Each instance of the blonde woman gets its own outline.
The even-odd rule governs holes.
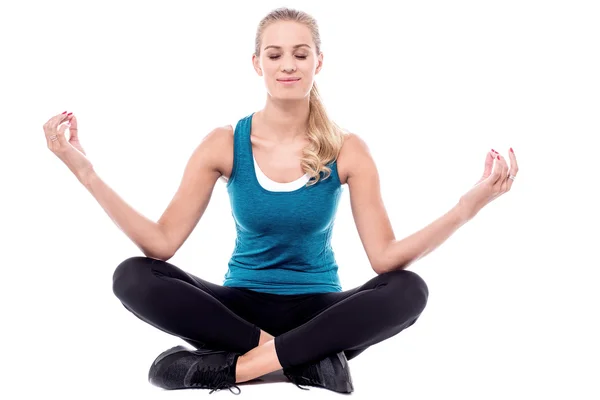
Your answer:
[[[437,247],[489,202],[510,189],[518,170],[514,153],[510,150],[510,174],[506,160],[493,150],[487,154],[482,178],[450,211],[420,231],[402,240],[396,240],[381,198],[377,169],[364,141],[356,134],[345,132],[329,119],[313,81],[324,65],[319,32],[315,19],[303,12],[287,8],[274,9],[258,24],[252,65],[267,87],[265,108],[244,117],[232,125],[213,129],[197,147],[187,164],[179,190],[157,223],[150,221],[126,204],[95,172],[79,141],[76,118],[72,113],[55,116],[44,125],[49,148],[71,169],[114,221],[145,254],[124,260],[114,271],[113,290],[126,309],[150,325],[184,340],[195,348],[177,346],[160,354],[149,369],[149,382],[165,389],[193,388],[227,389],[280,369],[294,384],[320,387],[342,393],[354,391],[348,362],[370,346],[390,338],[414,324],[425,308],[429,292],[424,280],[405,268]],[[182,270],[168,262],[192,232],[205,211],[217,179],[225,179],[238,236],[222,285],[214,284]],[[338,268],[330,242],[341,191],[345,183],[349,188],[353,216],[365,251],[376,276],[359,287],[343,291],[338,276]],[[72,138],[67,142],[63,132],[69,126]]]

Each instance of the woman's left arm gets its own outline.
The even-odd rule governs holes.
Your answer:
[[[348,164],[350,168],[347,181],[350,189],[351,208],[360,238],[374,271],[379,274],[399,269],[405,269],[412,263],[430,253],[444,242],[459,228],[475,216],[484,206],[510,189],[518,168],[512,148],[509,153],[511,160],[510,172],[504,158],[492,150],[486,156],[483,175],[473,188],[460,198],[459,202],[448,212],[421,230],[401,240],[396,240],[381,197],[378,172],[365,141],[353,134],[348,142],[346,157],[350,158]]]
[[[398,269],[405,269],[411,264],[428,254],[440,246],[444,242],[457,230],[469,220],[468,215],[463,208],[464,206],[459,203],[445,214],[424,228],[401,240],[393,240],[384,250],[379,263],[378,274],[387,272]]]
[[[462,196],[458,204],[445,214],[421,230],[401,240],[394,240],[385,248],[380,266],[381,273],[397,269],[405,269],[414,262],[430,253],[443,243],[458,229],[474,217],[488,203],[509,191],[519,168],[514,153],[511,147],[509,154],[511,161],[510,172],[505,159],[492,149],[486,156],[483,175],[471,190]]]

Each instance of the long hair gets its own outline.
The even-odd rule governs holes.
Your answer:
[[[301,162],[302,170],[310,176],[307,186],[315,185],[320,179],[320,172],[324,173],[323,179],[327,179],[331,173],[331,168],[325,166],[337,159],[345,137],[348,133],[329,118],[315,83],[313,83],[309,96],[309,116],[307,136],[310,144],[304,148]],[[310,29],[316,48],[317,55],[321,53],[321,42],[319,30],[316,20],[305,12],[291,8],[283,7],[273,10],[260,21],[257,29],[255,41],[255,55],[259,58],[263,31],[271,24],[280,21],[291,21],[304,24]]]

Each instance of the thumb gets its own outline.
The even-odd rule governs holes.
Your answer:
[[[78,125],[77,120],[75,115],[71,115],[73,116],[68,120],[70,124],[69,128],[70,136],[76,138],[78,137]]]

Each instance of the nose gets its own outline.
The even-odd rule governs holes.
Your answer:
[[[293,59],[292,60],[288,60],[283,62],[282,65],[282,72],[294,72],[296,69]]]

